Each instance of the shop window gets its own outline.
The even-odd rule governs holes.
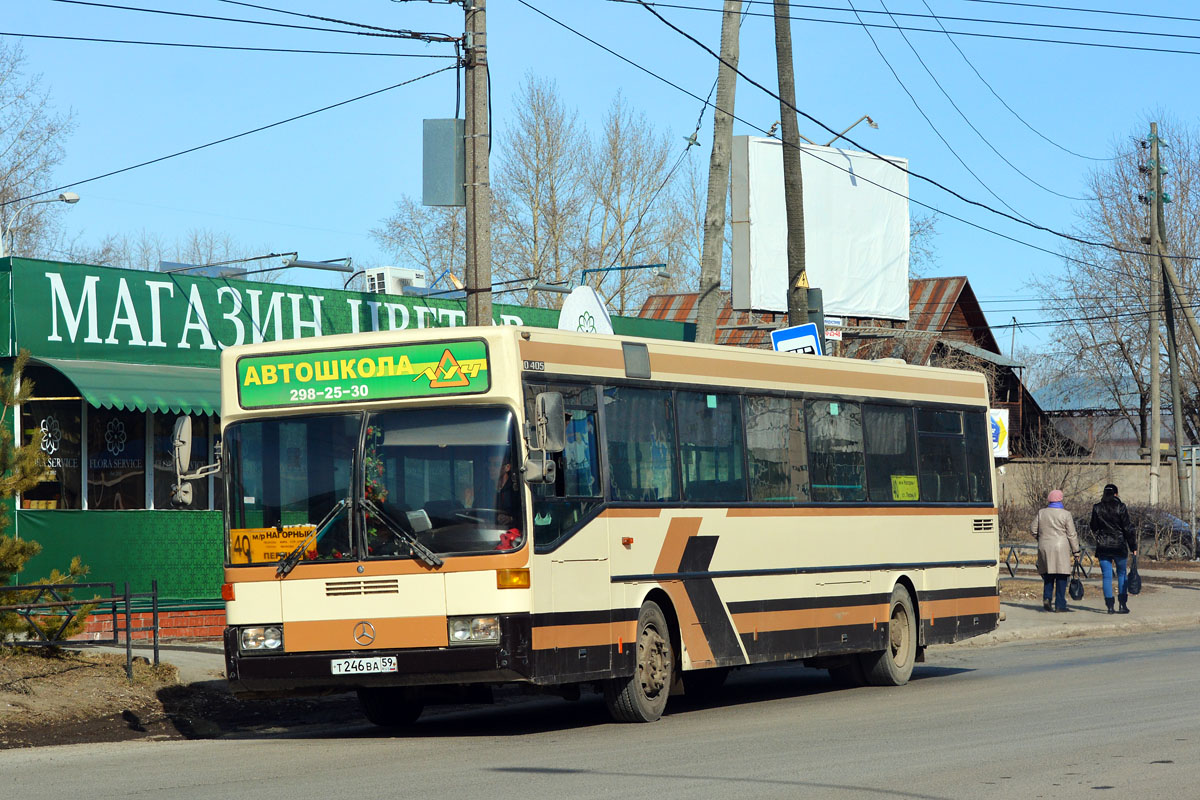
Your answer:
[[[81,509],[81,402],[77,400],[56,401],[46,400],[34,400],[23,404],[21,412],[21,442],[26,445],[34,440],[38,431],[42,434],[41,449],[49,474],[48,479],[21,494],[21,508],[26,509]]]
[[[145,507],[146,483],[146,413],[139,411],[93,409],[89,410],[88,430],[87,434],[88,450],[87,487],[89,509],[139,509]]]
[[[154,447],[153,504],[155,509],[173,509],[204,510],[209,508],[209,478],[205,477],[191,480],[191,502],[184,504],[173,502],[171,489],[176,482],[173,436],[175,424],[180,415],[155,413],[153,417],[154,433]],[[209,439],[210,423],[213,428],[219,427],[219,422],[200,415],[192,415],[192,442],[190,459],[186,469],[190,472],[195,471],[209,463]]]

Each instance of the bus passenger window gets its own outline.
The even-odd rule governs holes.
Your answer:
[[[914,432],[913,415],[911,408],[874,405],[865,405],[863,414],[869,499],[874,502],[914,502],[920,499]]]
[[[604,390],[606,437],[609,477],[612,499],[619,501],[658,502],[679,500],[675,468],[675,443],[671,396],[669,391],[639,389],[623,387],[608,387]]]
[[[967,500],[965,443],[962,434],[962,413],[958,411],[918,409],[917,418],[921,496],[923,500],[937,502],[963,502]]]
[[[992,502],[992,472],[993,462],[990,425],[986,412],[967,412],[964,416],[964,423],[966,439],[967,474],[969,484],[968,491],[970,502]]]
[[[841,401],[813,400],[807,402],[807,412],[812,498],[814,502],[859,502],[866,499],[861,410],[858,404]]]
[[[680,392],[676,394],[684,499],[694,502],[742,502],[746,500],[742,438],[741,406],[738,395]]]
[[[763,502],[803,502],[809,499],[807,468],[807,452],[802,401],[779,397],[747,396],[745,400],[746,442],[751,500]]]

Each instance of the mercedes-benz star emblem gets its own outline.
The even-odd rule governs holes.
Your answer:
[[[376,634],[374,626],[369,621],[362,621],[355,625],[353,632],[354,641],[361,646],[366,646],[371,644],[375,640]]]

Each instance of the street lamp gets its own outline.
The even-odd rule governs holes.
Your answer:
[[[869,115],[863,115],[850,126],[837,135],[837,136],[825,145],[827,147],[831,146],[856,126],[865,120],[871,128],[876,129],[879,127],[877,123],[873,121]]]
[[[656,276],[665,279],[669,279],[674,276],[666,270],[666,264],[657,264],[634,265],[624,266],[612,266],[604,268],[594,268],[586,269],[581,272],[581,277],[580,286],[586,285],[587,281],[587,275],[590,273],[602,273],[614,271],[619,271],[649,269],[657,269]]]
[[[6,248],[6,239],[10,236],[14,236],[17,228],[17,222],[22,212],[35,205],[48,203],[61,202],[69,204],[76,204],[80,199],[79,195],[73,192],[62,192],[55,198],[50,198],[34,201],[18,208],[12,218],[8,233],[0,229],[0,258],[8,255],[12,248]]]

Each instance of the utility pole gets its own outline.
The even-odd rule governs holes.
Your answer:
[[[466,320],[468,325],[492,325],[491,214],[491,200],[489,178],[489,151],[490,147],[488,91],[488,71],[485,0],[464,0],[465,18],[465,61],[466,241],[466,291],[467,297]]]
[[[1166,251],[1165,199],[1162,176],[1166,173],[1160,162],[1161,152],[1158,148],[1156,123],[1152,127],[1154,154],[1150,165],[1153,190],[1152,202],[1156,210],[1157,228],[1157,246],[1152,249],[1159,268],[1157,272],[1161,282],[1167,332],[1168,356],[1171,380],[1171,409],[1176,460],[1176,474],[1179,490],[1178,497],[1181,508],[1188,494],[1189,477],[1185,469],[1181,390],[1181,367],[1177,347],[1174,313],[1175,300],[1182,307],[1184,303],[1181,295],[1172,293],[1164,255]]]
[[[717,309],[719,297],[720,275],[726,218],[726,199],[728,194],[732,135],[732,127],[736,85],[736,69],[739,58],[739,41],[741,0],[725,0],[721,36],[721,62],[718,66],[716,101],[714,109],[713,142],[710,161],[697,313],[697,341],[715,344]]]
[[[805,242],[800,140],[795,105],[794,70],[791,41],[789,6],[788,0],[774,0],[774,20],[780,104],[781,135],[783,146],[783,158],[785,205],[787,224],[787,267],[788,283],[787,292],[788,322],[790,326],[808,323],[808,283],[805,260]]]
[[[1159,492],[1161,436],[1161,417],[1160,334],[1160,311],[1162,300],[1161,269],[1156,269],[1152,266],[1148,271],[1151,279],[1149,349],[1151,388],[1151,431],[1150,442],[1149,505],[1158,506]],[[1159,253],[1160,244],[1159,213],[1157,198],[1152,196],[1150,204],[1150,225],[1151,253]],[[1151,165],[1157,165],[1159,156],[1157,132],[1157,123],[1152,122],[1150,137]],[[1157,185],[1153,174],[1150,183],[1152,192]]]

